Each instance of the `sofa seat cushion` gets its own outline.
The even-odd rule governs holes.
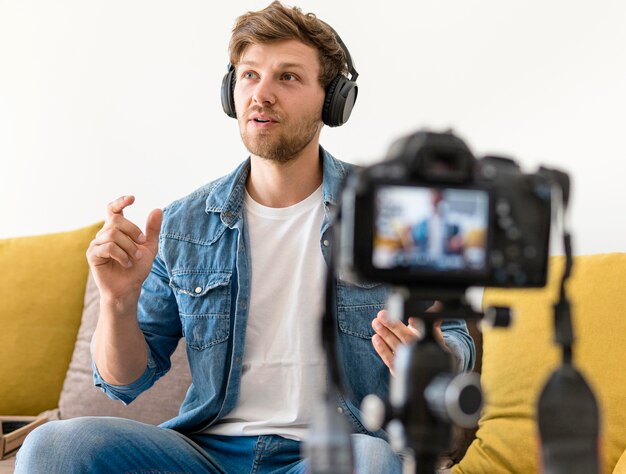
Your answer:
[[[519,473],[540,472],[539,465],[541,457],[536,416],[536,407],[539,395],[549,376],[560,362],[560,351],[554,342],[553,315],[552,306],[558,298],[558,290],[564,262],[562,257],[552,257],[550,264],[549,284],[543,289],[519,290],[487,289],[484,296],[484,306],[508,305],[513,308],[516,317],[511,328],[484,329],[483,336],[482,383],[486,400],[476,437],[463,459],[453,470],[454,474],[483,472],[496,473]],[[624,286],[626,279],[626,253],[576,256],[568,291],[571,299],[575,333],[574,362],[594,391],[601,411],[601,431],[600,438],[603,473],[611,473],[626,446],[626,346],[624,339],[626,332],[626,292]]]
[[[88,270],[85,254],[90,242],[103,224],[99,223],[78,230],[39,236],[3,239],[0,243],[0,415],[34,415],[57,406],[62,386],[73,349],[81,317]]]

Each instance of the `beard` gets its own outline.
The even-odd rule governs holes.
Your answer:
[[[301,152],[310,144],[320,130],[321,124],[321,110],[303,117],[293,122],[276,113],[272,109],[256,107],[250,110],[239,120],[240,132],[243,143],[251,154],[272,161],[280,163],[287,163],[299,157]],[[279,119],[281,131],[260,129],[250,132],[247,127],[249,115],[255,112],[261,112]]]

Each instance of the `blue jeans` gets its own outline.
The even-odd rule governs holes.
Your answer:
[[[301,459],[300,442],[277,436],[244,436],[240,437],[209,435],[194,435],[190,438],[175,431],[120,418],[86,417],[67,420],[50,422],[34,430],[26,439],[17,456],[15,474],[66,474],[83,473],[172,474],[218,473],[235,474],[243,473],[302,474],[307,472],[308,462]],[[400,473],[402,468],[400,459],[384,440],[364,435],[352,435],[356,472],[360,474]]]

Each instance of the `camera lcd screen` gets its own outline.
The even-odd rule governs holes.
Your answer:
[[[482,189],[476,189],[402,185],[382,185],[377,187],[374,197],[374,212],[372,258],[372,267],[382,270],[401,269],[419,273],[436,273],[479,274],[485,272],[488,240],[489,207],[489,193]]]

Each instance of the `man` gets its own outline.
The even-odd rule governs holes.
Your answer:
[[[411,230],[411,235],[414,245],[416,245],[422,255],[426,255],[430,261],[437,262],[447,255],[460,255],[463,251],[463,238],[461,234],[461,229],[458,223],[451,221],[447,211],[449,205],[444,199],[443,192],[437,188],[430,190],[430,200],[432,212],[427,217],[416,224]]]
[[[193,381],[177,417],[156,428],[127,420],[89,418],[50,423],[28,437],[18,460],[17,472],[228,472],[306,472],[307,460],[301,460],[300,443],[306,438],[312,407],[326,382],[319,333],[328,251],[328,214],[337,203],[338,189],[349,168],[319,147],[328,84],[345,70],[346,54],[331,29],[313,16],[275,2],[263,10],[241,16],[236,23],[230,45],[233,80],[225,77],[226,96],[231,95],[242,138],[251,156],[231,174],[148,216],[145,234],[122,214],[135,198],[126,195],[108,205],[106,222],[86,254],[101,296],[100,316],[92,344],[96,384],[112,397],[129,403],[170,368],[169,356],[184,335]],[[400,323],[389,322],[381,310],[387,291],[384,287],[358,287],[339,281],[337,287],[339,346],[345,361],[345,373],[355,398],[342,400],[338,409],[353,422],[357,472],[400,472],[401,463],[379,433],[370,433],[361,425],[358,404],[367,393],[387,393],[393,351],[400,342],[414,339],[414,330]],[[472,364],[473,346],[462,322],[444,323],[443,338],[465,368]],[[372,324],[378,328],[372,338]]]

